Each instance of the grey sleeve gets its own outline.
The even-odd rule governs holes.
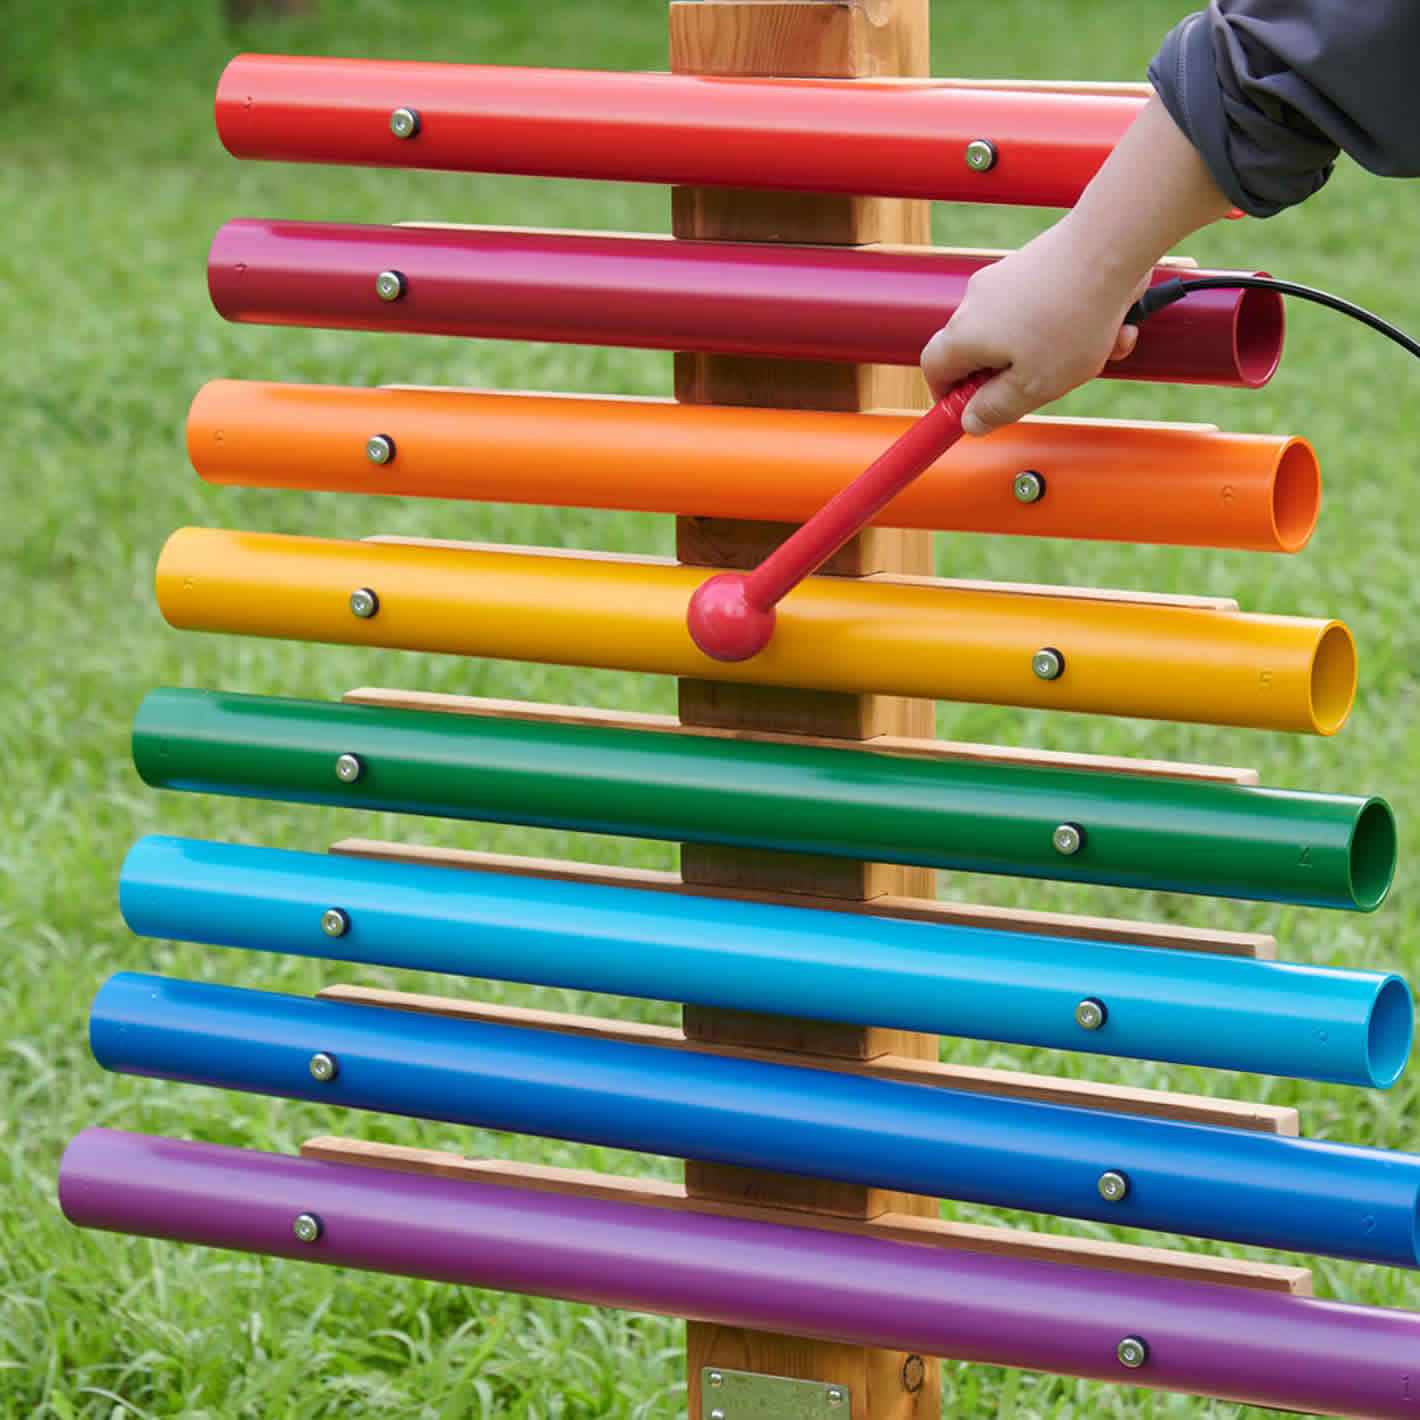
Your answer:
[[[1199,151],[1219,187],[1242,211],[1267,217],[1308,197],[1327,181],[1339,150],[1375,174],[1420,177],[1420,5],[1414,0],[1210,0],[1207,10],[1187,17],[1170,32],[1149,68],[1149,78],[1171,116]]]

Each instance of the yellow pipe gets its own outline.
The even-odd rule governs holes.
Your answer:
[[[159,606],[171,625],[192,629],[639,671],[853,693],[877,693],[1329,734],[1344,723],[1354,694],[1357,661],[1350,633],[1337,621],[1245,614],[1215,606],[1080,593],[982,589],[920,579],[812,577],[785,598],[771,647],[750,660],[726,666],[701,654],[685,630],[685,605],[708,571],[652,560],[422,543],[362,542],[191,528],[170,537],[156,570]],[[1061,654],[1064,672],[1050,681],[1035,674],[1032,658],[1045,647]],[[378,609],[365,619],[351,612],[351,595],[360,588],[374,593]]]

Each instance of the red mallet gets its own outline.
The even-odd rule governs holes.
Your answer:
[[[970,399],[996,372],[982,370],[957,383],[871,465],[748,574],[733,572],[718,574],[697,587],[688,605],[687,626],[693,641],[704,654],[722,662],[744,661],[764,650],[774,633],[776,604],[872,520],[878,512],[952,446],[962,435],[962,414]]]

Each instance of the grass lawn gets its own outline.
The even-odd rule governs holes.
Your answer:
[[[102,1074],[86,1047],[88,1000],[110,972],[129,968],[304,993],[330,978],[313,963],[134,939],[117,914],[116,872],[131,841],[151,830],[307,849],[351,833],[658,867],[672,865],[664,844],[155,793],[140,783],[127,756],[133,710],[148,689],[169,684],[333,698],[349,685],[376,684],[666,711],[674,688],[663,678],[177,633],[156,613],[151,572],[165,536],[184,523],[358,537],[379,532],[667,553],[667,518],[211,488],[190,471],[182,421],[199,384],[217,376],[359,384],[382,382],[668,394],[670,358],[656,353],[228,326],[210,308],[203,279],[207,244],[220,222],[239,215],[382,222],[410,219],[666,231],[669,201],[660,188],[235,163],[212,131],[211,94],[227,57],[255,50],[634,69],[665,67],[664,5],[325,1],[319,18],[227,30],[216,3],[15,0],[0,61],[1,286],[9,352],[0,374],[8,432],[1,461],[0,927],[7,956],[0,996],[0,1416],[8,1420],[181,1416],[201,1420],[385,1416],[662,1417],[684,1412],[681,1327],[673,1321],[88,1233],[66,1225],[55,1204],[55,1166],[66,1140],[89,1123],[286,1151],[322,1131],[669,1178],[679,1164],[522,1137],[498,1136]],[[1400,350],[1339,316],[1294,304],[1282,373],[1261,393],[1098,383],[1057,411],[1185,420],[1308,436],[1318,449],[1327,490],[1319,532],[1297,557],[942,535],[939,566],[953,575],[1233,595],[1246,610],[1344,618],[1358,639],[1362,682],[1351,722],[1332,740],[953,705],[940,708],[940,732],[956,738],[1255,765],[1268,785],[1388,796],[1401,822],[1401,864],[1390,900],[1372,917],[980,878],[944,876],[943,895],[1275,932],[1285,959],[1416,973],[1419,773],[1414,595],[1420,371]],[[1420,189],[1343,168],[1317,200],[1271,221],[1221,224],[1187,248],[1207,265],[1255,267],[1338,292],[1420,333],[1420,292],[1410,266],[1420,228]],[[988,7],[934,5],[935,73],[1136,79],[1182,4],[1006,0]],[[1306,1134],[1406,1151],[1415,1147],[1415,1078],[1387,1093],[952,1042],[953,1059],[1298,1105]],[[957,1416],[1241,1416],[1256,1411],[1068,1380],[949,1365],[948,1413]],[[364,969],[347,979],[669,1023],[676,1007]],[[1039,228],[1048,214],[942,206],[937,239],[959,245],[1013,246]],[[1319,1292],[1381,1306],[1420,1306],[1414,1274],[1318,1261]]]

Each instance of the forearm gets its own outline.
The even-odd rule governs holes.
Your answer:
[[[1130,291],[1169,250],[1193,232],[1226,215],[1233,206],[1217,186],[1196,149],[1175,124],[1157,95],[1153,95],[1072,209],[1059,224],[1063,236],[1108,288]]]
[[[1158,259],[1181,239],[1232,209],[1195,150],[1156,96],[1150,100],[1069,213],[1022,248],[974,274],[955,316],[924,348],[921,367],[935,396],[977,369],[1000,371],[969,403],[962,427],[976,435],[1022,416],[1097,375],[1109,360],[1128,356],[1138,331],[1123,324],[1125,313],[1143,289]]]

